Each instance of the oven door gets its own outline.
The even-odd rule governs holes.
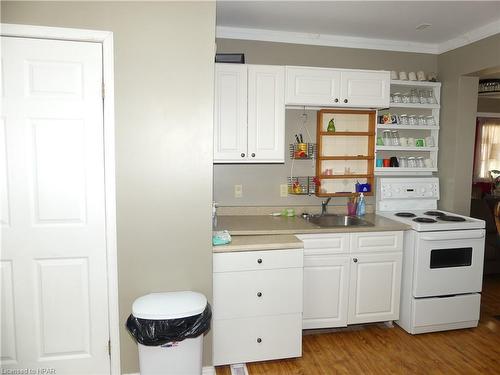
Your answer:
[[[481,230],[446,231],[434,232],[417,232],[414,263],[413,288],[414,297],[428,297],[480,292],[482,285],[485,231]]]

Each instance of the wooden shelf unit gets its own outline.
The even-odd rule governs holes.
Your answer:
[[[316,188],[316,196],[321,197],[348,197],[354,194],[354,185],[357,179],[361,179],[360,183],[368,183],[372,186],[372,191],[364,194],[369,196],[373,195],[374,183],[374,169],[376,126],[376,111],[372,110],[356,110],[322,109],[317,113],[317,145],[316,176],[320,183]],[[331,151],[335,148],[335,141],[326,148],[324,142],[332,142],[336,137],[350,137],[344,139],[348,140],[359,149],[359,154],[355,155],[338,155]],[[330,165],[334,165],[341,162],[350,170],[343,174],[336,172],[325,174],[324,162]],[[333,183],[342,181],[346,189],[338,189],[337,192],[322,189],[323,183]],[[332,132],[325,131],[328,121],[333,117],[335,121],[335,126],[338,131]],[[363,171],[353,171],[349,169],[355,167],[359,167],[359,163],[364,161],[366,164]],[[347,128],[352,125],[355,127],[351,131]],[[353,121],[348,120],[348,116],[352,116]],[[353,116],[359,116],[358,120]],[[346,149],[347,145],[342,147]],[[359,138],[359,142],[355,141]],[[352,166],[348,167],[350,163]]]

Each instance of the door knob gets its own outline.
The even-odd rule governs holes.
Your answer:
[[[353,258],[353,262],[356,263],[358,262],[358,259],[357,258]]]
[[[257,338],[257,343],[261,343],[262,341],[262,339],[261,338]]]
[[[255,153],[252,153],[251,156],[254,157],[255,157]]]
[[[340,100],[337,98],[335,98],[334,101],[336,103]]]
[[[344,103],[348,103],[348,99],[344,99]]]
[[[257,294],[258,297],[261,297],[262,295],[261,291],[260,293],[259,291]]]
[[[245,153],[241,153],[241,157],[245,157]]]
[[[262,263],[262,259],[260,257],[257,261],[258,264],[261,264]]]

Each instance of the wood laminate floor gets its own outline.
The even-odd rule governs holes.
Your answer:
[[[379,374],[500,374],[500,319],[494,317],[500,315],[500,275],[492,275],[485,278],[482,297],[480,322],[478,328],[414,335],[410,335],[396,325],[390,329],[378,324],[339,332],[304,335],[303,340],[303,354],[302,358],[250,363],[247,367],[250,375],[276,375]],[[217,375],[230,375],[230,370],[228,366],[217,367]]]

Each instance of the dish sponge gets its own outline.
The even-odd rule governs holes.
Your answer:
[[[228,231],[227,230],[223,230],[221,231],[217,231],[213,232],[212,239],[212,243],[214,246],[227,244],[231,242],[231,237]]]

